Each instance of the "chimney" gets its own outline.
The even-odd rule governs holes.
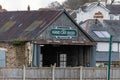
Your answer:
[[[27,10],[30,11],[30,6],[28,4]]]

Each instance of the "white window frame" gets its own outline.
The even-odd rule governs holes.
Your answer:
[[[66,67],[67,63],[67,54],[60,54],[60,67]]]

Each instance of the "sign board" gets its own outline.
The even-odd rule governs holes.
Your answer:
[[[77,35],[77,30],[75,29],[73,29],[69,27],[57,27],[53,29],[52,28],[50,32],[52,36],[55,36],[57,38],[64,38],[68,39],[69,38],[76,37]]]

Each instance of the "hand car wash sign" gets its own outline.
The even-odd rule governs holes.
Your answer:
[[[77,30],[75,29],[70,28],[72,27],[58,27],[51,29],[50,33],[52,34],[50,35],[57,37],[55,38],[64,39],[71,39],[72,37],[76,37],[77,35]]]

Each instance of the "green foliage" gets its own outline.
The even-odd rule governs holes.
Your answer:
[[[17,46],[25,44],[25,41],[18,40],[14,40],[14,41],[9,42],[13,45]]]

